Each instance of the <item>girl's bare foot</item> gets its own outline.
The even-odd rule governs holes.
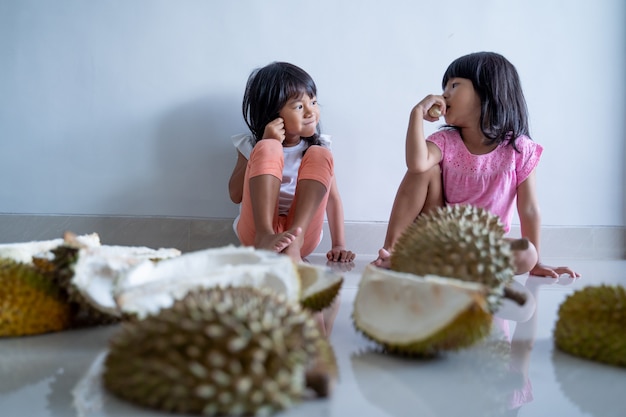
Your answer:
[[[280,233],[274,234],[261,235],[257,234],[255,238],[255,248],[269,250],[281,253],[290,246],[301,232],[301,228],[299,226],[298,228]]]
[[[374,261],[371,263],[374,265],[381,268],[390,269],[391,266],[390,261],[390,252],[385,249],[386,248],[381,248],[378,254],[378,258]]]
[[[304,237],[300,232],[294,239],[286,248],[282,250],[282,254],[283,253],[287,255],[296,263],[302,262],[301,251],[302,246],[304,242]],[[300,231],[302,230],[299,226],[296,230]]]

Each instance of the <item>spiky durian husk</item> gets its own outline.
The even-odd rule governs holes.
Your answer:
[[[570,354],[588,359],[613,365],[626,367],[626,289],[621,286],[602,285],[585,287],[570,294],[560,306],[558,312],[558,317],[554,331],[555,345],[561,350]]]
[[[310,310],[318,312],[327,308],[331,305],[338,295],[343,284],[343,277],[326,268],[302,263],[297,265],[297,268],[302,287],[302,293],[300,301],[302,306]]]
[[[352,318],[355,328],[368,338],[376,342],[388,352],[402,355],[430,357],[447,350],[456,350],[470,346],[485,338],[491,332],[492,316],[487,306],[488,287],[478,283],[466,283],[459,280],[434,276],[423,276],[386,270],[368,265],[363,273],[355,299]]]
[[[103,376],[105,387],[118,396],[140,405],[173,412],[211,415],[224,414],[254,414],[271,412],[289,407],[302,396],[305,388],[305,370],[320,350],[320,343],[325,343],[312,317],[295,302],[289,302],[275,292],[248,287],[217,288],[193,291],[173,305],[143,319],[123,324],[122,331],[112,338]]]
[[[0,336],[21,336],[32,335],[63,330],[70,327],[72,311],[69,303],[65,295],[54,282],[30,265],[5,259],[0,262]]]
[[[494,297],[490,301],[490,307],[493,312],[504,293],[505,286],[511,282],[514,276],[512,252],[510,246],[504,239],[504,229],[498,217],[483,209],[467,205],[456,205],[443,207],[418,217],[415,222],[406,229],[395,244],[391,257],[391,270],[422,275],[430,274],[481,283],[492,289]]]
[[[335,282],[328,287],[321,291],[312,294],[303,298],[301,301],[302,306],[310,310],[317,312],[321,311],[329,307],[337,297],[339,293],[343,283],[343,279]]]

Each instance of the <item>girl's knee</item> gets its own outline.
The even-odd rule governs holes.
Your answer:
[[[306,160],[324,161],[331,164],[333,163],[333,157],[331,151],[327,148],[317,145],[313,145],[308,148],[305,152],[303,158],[303,162]]]
[[[282,144],[278,140],[270,139],[264,139],[257,142],[251,152],[250,159],[262,157],[264,159],[268,157],[273,157],[279,154],[282,158]]]
[[[527,273],[531,271],[534,268],[538,261],[538,254],[536,248],[529,240],[527,249],[513,249],[513,260],[515,272],[516,275]]]

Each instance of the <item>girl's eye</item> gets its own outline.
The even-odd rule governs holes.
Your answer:
[[[317,105],[317,100],[313,100],[315,101],[311,101],[313,102],[311,103],[313,106]]]

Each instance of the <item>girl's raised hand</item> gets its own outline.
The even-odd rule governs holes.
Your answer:
[[[263,139],[272,139],[279,140],[282,144],[285,139],[284,121],[280,116],[267,124],[264,130]]]
[[[428,95],[415,106],[415,109],[419,109],[419,111],[424,119],[432,122],[436,121],[443,115],[445,115],[446,108],[446,104],[445,100],[443,96],[437,95]]]

